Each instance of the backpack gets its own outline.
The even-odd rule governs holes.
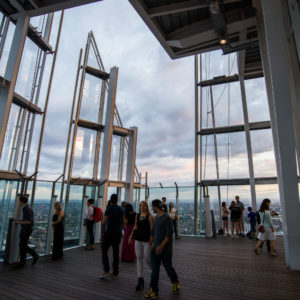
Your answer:
[[[102,217],[102,209],[98,207],[94,207],[93,220],[96,224],[97,223],[101,221]]]

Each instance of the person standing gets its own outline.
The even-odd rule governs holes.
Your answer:
[[[164,212],[162,202],[158,199],[152,200],[152,211],[157,214],[154,219],[154,224],[150,236],[151,262],[152,271],[151,275],[150,290],[148,294],[144,295],[144,299],[156,299],[158,296],[158,286],[160,267],[161,263],[162,263],[173,285],[172,292],[174,294],[178,293],[180,285],[176,272],[172,265],[172,239],[173,231],[172,220],[168,214]]]
[[[229,209],[232,212],[230,213],[231,229],[232,237],[238,238],[238,237],[240,230],[240,221],[241,211],[240,207],[236,206],[236,202],[234,201],[232,201],[230,206]],[[236,235],[234,235],[234,228],[235,230]]]
[[[178,230],[177,223],[178,225],[178,215],[176,209],[174,208],[174,204],[175,203],[171,202],[169,204],[169,216],[171,217],[173,225],[175,235],[175,239],[179,239]]]
[[[135,224],[136,214],[133,209],[132,205],[129,203],[127,203],[125,209],[124,225],[125,227],[124,231],[124,235],[122,243],[121,257],[121,261],[126,262],[130,262],[135,260],[136,259],[135,248],[135,243],[134,241],[130,243],[129,242],[129,238],[131,235]]]
[[[144,263],[150,267],[150,246],[149,248],[150,235],[153,225],[153,217],[150,213],[148,205],[146,201],[141,201],[139,207],[139,214],[136,215],[135,224],[132,232],[129,238],[128,244],[132,244],[132,239],[135,240],[135,248],[137,259],[137,266],[138,282],[136,288],[136,292],[144,288],[144,278],[143,274],[144,268]]]
[[[235,196],[236,206],[240,208],[241,212],[240,219],[240,235],[244,237],[245,236],[244,231],[244,203],[240,201],[240,197],[239,196]]]
[[[21,220],[15,219],[15,224],[21,224],[20,240],[19,244],[20,254],[20,260],[18,264],[15,266],[18,268],[22,268],[25,266],[26,262],[26,255],[27,251],[33,258],[32,265],[36,264],[39,258],[39,256],[33,249],[28,246],[29,239],[32,232],[34,221],[34,216],[32,208],[28,205],[28,198],[26,195],[22,195],[19,197],[20,205],[23,209],[23,219]]]
[[[55,261],[61,259],[63,256],[63,252],[64,232],[64,228],[63,224],[64,216],[64,210],[63,212],[62,206],[60,202],[56,202],[54,205],[55,212],[54,213],[52,220],[53,236],[54,234],[53,242],[52,255],[50,261]]]
[[[85,214],[84,224],[86,225],[87,233],[86,249],[87,250],[94,250],[94,225],[95,223],[93,219],[94,211],[94,205],[93,207],[95,200],[93,199],[88,199],[87,202],[87,206]]]
[[[250,226],[250,230],[248,234],[246,235],[251,239],[253,239],[255,237],[256,233],[256,213],[252,211],[252,207],[248,207],[248,216],[247,216]]]
[[[167,213],[168,210],[166,202],[167,201],[166,197],[162,197],[162,210]]]
[[[117,204],[118,200],[117,194],[112,194],[110,200],[111,205],[106,209],[102,223],[102,230],[103,234],[102,245],[102,260],[104,272],[101,278],[105,279],[105,277],[111,275],[115,278],[119,277],[118,276],[119,268],[119,245],[121,240],[122,232],[122,228],[124,221],[124,211],[122,207]],[[113,274],[110,273],[110,268],[108,256],[108,251],[110,246],[112,246],[113,252]]]
[[[226,236],[225,231],[227,232],[227,236],[231,236],[229,234],[228,222],[229,210],[227,206],[226,202],[222,202],[221,214],[222,214],[223,231],[223,235]]]
[[[277,256],[274,245],[276,237],[274,232],[275,232],[270,211],[270,202],[272,202],[268,199],[264,199],[261,204],[259,211],[260,221],[260,225],[264,227],[264,232],[259,232],[258,237],[259,240],[254,251],[255,253],[259,255],[260,254],[259,249],[262,244],[265,240],[269,240],[271,249],[270,256]]]

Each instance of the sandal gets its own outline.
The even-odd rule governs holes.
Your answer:
[[[254,249],[254,252],[258,255],[260,255],[260,253],[258,249]]]

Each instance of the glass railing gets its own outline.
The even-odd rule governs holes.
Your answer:
[[[198,188],[198,212],[195,216],[194,187],[190,187],[179,187],[177,191],[175,187],[161,188],[150,188],[148,201],[150,205],[152,200],[167,197],[167,204],[173,202],[178,212],[179,218],[179,229],[180,235],[194,235],[196,226],[196,235],[205,235],[205,221],[203,200],[201,199],[200,188]],[[58,195],[60,194],[61,183],[56,183],[53,190],[53,182],[48,182],[38,181],[36,185],[35,198],[33,206],[35,221],[33,232],[29,243],[35,247],[39,254],[49,253],[51,250],[51,236],[52,229],[49,225],[49,215],[51,211],[51,198],[53,191]],[[85,197],[94,198],[97,202],[98,187],[75,185],[71,185],[67,203],[64,195],[63,204],[66,212],[65,219],[65,231],[64,248],[76,247],[84,244],[84,230],[82,230],[82,219],[86,208],[85,203],[82,202]],[[0,259],[3,259],[6,243],[9,219],[14,217],[16,202],[16,197],[21,188],[21,182],[15,181],[0,180]],[[214,216],[217,232],[221,227],[221,223],[219,209],[219,203],[215,187],[210,190],[210,209],[214,212]],[[132,203],[135,211],[138,211],[140,201],[145,200],[146,196],[145,189],[135,189],[133,193],[133,199]],[[282,233],[282,220],[279,204],[275,202],[272,207],[279,215],[273,217],[273,222],[277,233]],[[245,231],[248,231],[247,215],[245,210],[244,221],[245,219]],[[117,192],[116,188],[109,188],[108,197],[113,193]],[[27,192],[31,195],[32,183],[30,181]],[[221,195],[225,200],[226,189],[222,188]],[[124,198],[124,189],[121,192],[121,202]],[[245,207],[249,206],[249,201],[245,199]],[[50,238],[50,242],[46,240]],[[50,234],[47,233],[51,230]]]

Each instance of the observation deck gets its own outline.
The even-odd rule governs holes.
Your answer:
[[[283,243],[282,237],[278,237],[275,245],[279,255],[275,258],[268,257],[265,248],[262,255],[258,256],[253,252],[256,241],[245,238],[234,240],[228,237],[219,237],[215,239],[207,239],[196,237],[184,237],[173,241],[173,262],[181,283],[181,291],[179,295],[175,296],[171,294],[171,284],[162,266],[159,285],[160,289],[159,299],[252,299],[299,299],[300,291],[300,272],[288,270],[285,265]],[[137,279],[136,268],[136,263],[120,263],[119,279],[109,280],[101,280],[102,268],[100,244],[94,251],[86,251],[82,248],[77,248],[64,252],[64,259],[54,263],[48,263],[48,257],[41,257],[38,263],[32,268],[30,260],[24,270],[15,270],[10,266],[0,265],[1,278],[0,283],[0,299],[7,299],[129,299],[142,299],[144,292],[136,292],[135,287]],[[150,269],[146,266],[145,283],[147,292],[150,279]]]

